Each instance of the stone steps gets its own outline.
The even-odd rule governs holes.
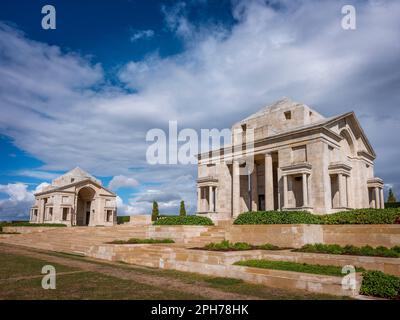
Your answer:
[[[104,244],[116,240],[127,240],[131,238],[153,238],[158,239],[171,238],[178,244],[201,247],[210,242],[219,242],[225,239],[225,233],[224,229],[219,227],[195,226],[142,226],[129,225],[127,226],[119,225],[112,227],[82,227],[41,229],[41,232],[35,232],[25,233],[25,228],[23,234],[17,235],[13,237],[1,238],[0,242],[3,242],[46,250],[86,254],[92,246]]]

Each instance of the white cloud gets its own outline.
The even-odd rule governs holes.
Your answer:
[[[37,170],[21,170],[15,173],[15,174],[19,176],[29,177],[41,179],[50,180],[57,178],[60,174],[43,171]]]
[[[135,42],[140,39],[148,39],[153,37],[155,33],[154,32],[153,30],[149,29],[147,30],[143,30],[133,31],[131,36],[130,39],[131,42]]]
[[[32,205],[34,201],[34,197],[32,192],[28,190],[27,185],[22,183],[10,183],[6,185],[0,185],[0,193],[7,194],[8,198],[0,200],[0,220],[23,219],[27,219],[28,217],[29,209]]]
[[[111,190],[117,190],[120,188],[133,188],[138,186],[140,184],[139,183],[136,179],[132,177],[128,177],[123,175],[118,175],[113,177],[108,186]]]
[[[51,185],[52,184],[45,182],[43,182],[38,185],[37,186],[35,189],[34,193],[38,193],[43,191],[44,188]]]

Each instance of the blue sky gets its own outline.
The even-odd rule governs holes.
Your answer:
[[[394,133],[399,131],[400,45],[400,4],[396,1],[350,1],[357,8],[357,29],[350,31],[341,29],[341,7],[349,1],[239,1],[212,1],[202,0],[180,1],[42,1],[2,0],[0,6],[0,209],[0,220],[26,217],[34,192],[42,184],[77,165],[100,178],[105,186],[112,186],[120,197],[120,214],[148,213],[152,199],[159,200],[162,213],[176,213],[181,199],[186,201],[189,211],[195,211],[195,190],[196,166],[185,165],[151,166],[145,162],[146,132],[152,128],[166,128],[169,120],[177,120],[179,128],[229,128],[231,124],[284,96],[307,104],[327,116],[354,110],[377,153],[375,175],[385,179],[386,189],[392,187],[399,196],[400,174],[396,163],[400,153],[399,143]],[[41,29],[41,7],[46,4],[54,4],[57,14],[57,30]]]

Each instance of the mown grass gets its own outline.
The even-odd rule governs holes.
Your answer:
[[[67,275],[58,275],[56,290],[43,290],[40,284],[41,278],[6,282],[0,280],[0,299],[194,299],[209,298],[201,296],[201,288],[204,286],[228,292],[256,297],[262,299],[282,300],[289,299],[313,300],[318,299],[349,299],[345,297],[338,297],[329,295],[308,293],[304,291],[277,289],[255,284],[248,283],[238,279],[208,276],[194,273],[145,267],[123,263],[117,263],[95,260],[84,257],[54,252],[45,252],[47,254],[74,260],[85,261],[96,264],[113,267],[124,271],[132,270],[141,274],[170,279],[171,281],[178,280],[184,283],[199,287],[199,296],[190,295],[182,292],[167,290],[163,288],[146,286],[130,281],[107,276],[94,272],[85,272]],[[47,263],[42,260],[16,255],[0,253],[0,261],[8,261],[8,266],[0,264],[0,279],[18,275],[13,270],[24,269],[23,275],[38,275],[43,265]],[[75,271],[76,269],[64,266],[63,270],[58,264],[49,263],[56,266],[57,272],[66,271]],[[7,272],[6,277],[3,273]]]
[[[248,260],[238,261],[233,264],[240,266],[245,266],[258,268],[289,271],[307,273],[324,275],[335,276],[345,276],[342,272],[342,268],[337,266],[327,265],[318,265],[302,263],[298,263],[286,261],[274,261],[266,260],[260,259],[262,260]],[[360,267],[356,267],[357,272],[364,271],[366,270]]]

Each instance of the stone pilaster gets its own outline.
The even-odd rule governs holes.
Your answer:
[[[239,162],[236,160],[233,161],[232,176],[232,215],[235,219],[240,213],[240,179]]]
[[[213,208],[213,187],[211,186],[209,186],[209,203],[208,201],[209,206],[208,210],[209,212],[213,212],[214,211]]]
[[[377,187],[374,188],[375,194],[375,208],[378,209],[380,208],[380,202],[379,198],[380,198],[379,188]]]
[[[201,187],[197,187],[197,212],[202,212],[201,203]]]
[[[274,198],[273,177],[273,172],[272,157],[270,153],[266,153],[265,156],[265,207],[267,211],[270,210],[274,210]]]
[[[302,180],[303,198],[303,205],[304,207],[308,207],[308,194],[307,179],[307,175],[308,174],[304,173],[302,175]]]
[[[251,209],[253,211],[257,211],[258,209],[258,191],[257,172],[257,168],[255,163],[254,166],[253,170],[251,174],[251,197],[252,201],[250,210]]]

